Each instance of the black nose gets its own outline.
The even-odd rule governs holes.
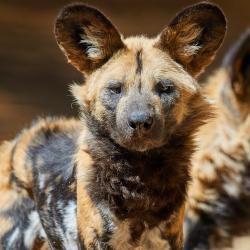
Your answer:
[[[129,126],[135,130],[141,130],[146,131],[150,130],[153,124],[153,118],[151,114],[147,112],[142,112],[136,111],[131,113],[128,118],[128,122]]]

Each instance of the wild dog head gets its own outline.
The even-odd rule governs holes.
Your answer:
[[[63,9],[56,21],[55,32],[57,42],[71,64],[84,74],[86,80],[83,86],[73,86],[73,93],[82,108],[86,110],[100,123],[111,139],[123,147],[136,151],[144,151],[163,146],[175,131],[189,118],[190,113],[199,112],[199,106],[195,111],[194,105],[197,101],[204,102],[200,94],[199,86],[195,79],[213,59],[224,38],[226,27],[226,20],[221,10],[215,5],[204,2],[189,7],[180,12],[163,30],[156,38],[149,38],[142,36],[131,37],[124,39],[108,19],[96,9],[82,4],[71,5]]]
[[[223,90],[222,94],[224,105],[228,107],[230,112],[236,117],[239,117],[244,120],[250,113],[250,29],[248,29],[232,47],[224,58],[223,65],[225,75],[223,85]]]

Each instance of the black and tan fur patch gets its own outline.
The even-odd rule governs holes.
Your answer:
[[[208,98],[214,101],[217,108],[216,117],[201,129],[198,135],[198,141],[201,149],[195,153],[193,161],[193,183],[190,189],[188,201],[186,223],[187,228],[185,249],[246,249],[250,241],[250,195],[249,191],[250,175],[250,83],[250,63],[249,59],[250,53],[250,33],[248,30],[232,48],[225,57],[223,65],[208,81],[209,83],[206,91]],[[239,237],[248,236],[242,240]]]

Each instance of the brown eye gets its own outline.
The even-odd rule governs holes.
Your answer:
[[[175,92],[175,87],[172,81],[170,80],[161,80],[157,83],[156,88],[157,92],[161,95],[161,94],[165,94],[169,95]]]
[[[122,90],[122,86],[121,82],[117,81],[110,81],[109,83],[108,90],[113,94],[120,94]]]

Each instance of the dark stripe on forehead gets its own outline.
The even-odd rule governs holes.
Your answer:
[[[141,90],[141,75],[140,77],[143,68],[142,61],[142,50],[139,50],[136,54],[136,65],[137,63],[136,70],[136,74],[140,75],[139,76],[139,85],[138,87],[140,92]]]
[[[139,50],[136,54],[136,62],[137,64],[136,73],[139,74],[142,72],[143,65],[142,64],[142,50]]]

